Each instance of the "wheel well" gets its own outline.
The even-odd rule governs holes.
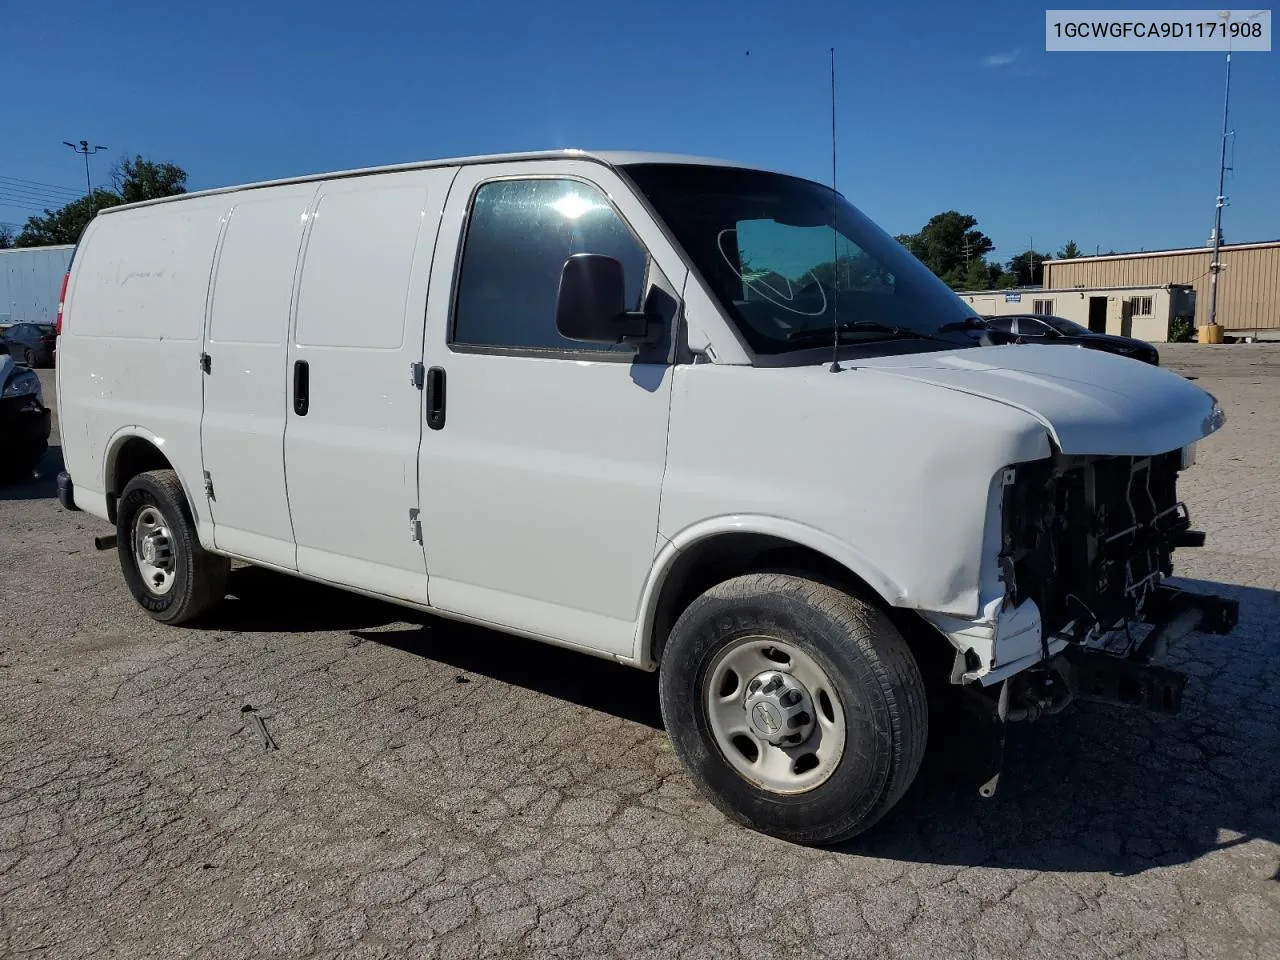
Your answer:
[[[156,446],[149,441],[139,437],[130,437],[124,441],[109,462],[107,498],[108,517],[113,524],[116,519],[116,505],[119,495],[131,480],[141,473],[153,470],[172,469],[172,465]]]
[[[656,605],[651,636],[651,646],[654,662],[659,662],[668,635],[675,622],[692,601],[714,585],[737,576],[763,570],[784,568],[797,571],[840,586],[878,606],[884,606],[882,599],[863,579],[838,562],[815,550],[778,537],[752,533],[725,533],[696,544],[678,557],[664,579]]]

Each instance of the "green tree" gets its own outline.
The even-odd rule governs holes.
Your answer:
[[[14,246],[15,236],[13,229],[9,224],[0,224],[0,249],[7,249]]]
[[[123,158],[112,168],[112,179],[116,192],[124,203],[132,203],[186,193],[187,174],[182,168],[170,163],[157,163],[136,155],[132,158]]]
[[[1033,250],[1029,250],[1012,258],[1008,263],[1008,270],[1016,277],[1016,286],[1032,286],[1041,284],[1043,275],[1042,267],[1048,256]]]
[[[955,289],[974,290],[990,289],[992,285],[992,278],[993,265],[983,259],[979,258],[971,260],[963,274],[957,277],[958,284],[951,284]]]
[[[952,210],[935,215],[918,233],[899,236],[898,240],[933,272],[953,286],[962,282],[974,261],[981,261],[994,247],[994,241],[976,229],[977,221],[975,217]]]
[[[1072,259],[1077,258],[1083,255],[1081,250],[1074,240],[1069,240],[1057,254],[1057,259]]]
[[[112,191],[97,188],[91,198],[87,196],[71,202],[56,211],[46,209],[43,216],[30,216],[14,244],[19,247],[29,247],[60,244],[72,244],[77,243],[84,229],[97,211],[120,204],[122,199]]]
[[[130,203],[186,193],[187,174],[182,168],[170,163],[157,163],[136,155],[121,160],[111,169],[114,189],[96,188],[91,195],[80,198],[55,211],[46,208],[43,215],[30,217],[14,242],[21,247],[77,243],[84,229],[97,211],[123,203]]]

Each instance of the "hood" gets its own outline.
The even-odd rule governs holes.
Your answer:
[[[1082,334],[1072,338],[1082,342],[1091,342],[1104,343],[1138,352],[1153,349],[1149,343],[1134,338],[1110,334],[1091,333],[1087,335]]]
[[[1174,450],[1197,441],[1218,429],[1224,420],[1215,398],[1185,378],[1166,370],[1107,353],[1027,344],[878,358],[857,363],[858,371],[913,380],[984,398],[1022,410],[1041,422],[1064,454],[1149,456]]]

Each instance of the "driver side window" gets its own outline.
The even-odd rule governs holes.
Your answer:
[[[599,345],[567,340],[558,333],[555,320],[556,298],[564,262],[575,253],[603,254],[619,260],[623,267],[627,304],[631,310],[640,306],[649,263],[648,253],[597,187],[569,179],[516,179],[487,182],[478,189],[472,203],[457,285],[451,342],[458,345],[530,350],[633,352],[629,345]]]

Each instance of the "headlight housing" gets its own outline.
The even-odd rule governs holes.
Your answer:
[[[41,393],[41,386],[38,375],[34,371],[26,370],[12,376],[5,385],[3,391],[3,398],[14,398],[26,396],[34,396],[39,397]]]

